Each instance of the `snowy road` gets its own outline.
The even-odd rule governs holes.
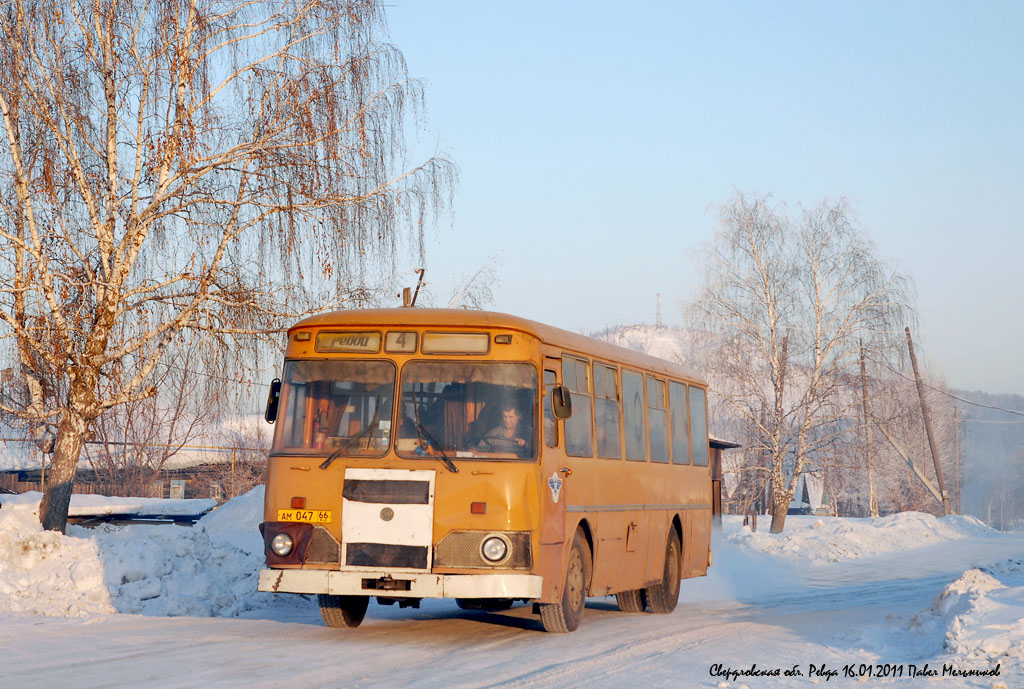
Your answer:
[[[684,582],[681,603],[671,616],[620,613],[612,598],[591,600],[579,631],[565,635],[545,634],[527,605],[496,614],[462,611],[449,601],[425,601],[420,610],[371,605],[367,619],[357,631],[324,628],[312,603],[298,599],[245,613],[250,619],[155,617],[122,614],[81,618],[12,617],[0,627],[0,688],[228,687],[325,689],[386,687],[505,688],[718,687],[861,686],[861,681],[842,678],[841,666],[883,663],[939,669],[949,658],[943,647],[944,628],[927,613],[936,595],[968,568],[1024,557],[1024,535],[974,538],[796,569],[792,562],[742,549],[727,541],[718,544],[712,576]],[[1002,660],[1000,678],[946,678],[941,687],[1024,687],[1021,657],[1011,654]],[[710,668],[747,669],[756,663],[758,669],[800,670],[799,677],[715,677]],[[876,687],[918,687],[930,679],[904,677],[867,680]],[[959,667],[990,668],[987,660],[958,658]],[[809,677],[811,664],[841,675]]]

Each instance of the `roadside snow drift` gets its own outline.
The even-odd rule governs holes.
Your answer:
[[[943,629],[943,645],[946,651],[958,657],[974,661],[984,661],[994,665],[1001,659],[1024,659],[1024,585],[1008,586],[999,579],[1024,583],[1024,560],[1010,560],[990,568],[988,572],[972,568],[947,586],[934,600],[930,612],[932,621],[925,612],[921,624],[936,623]]]
[[[97,543],[92,539],[67,537],[55,532],[46,532],[41,529],[38,514],[40,493],[26,495],[4,496],[0,513],[0,613],[10,612],[51,616],[74,616],[102,614],[116,612],[104,584],[103,569]]]
[[[256,579],[263,562],[262,542],[255,528],[262,519],[263,487],[259,487],[204,516],[193,528],[170,525],[101,526],[95,529],[69,526],[67,536],[41,530],[38,517],[40,493],[3,497],[0,512],[0,611],[51,616],[75,616],[118,612],[168,616],[235,616],[247,610],[268,605],[269,594],[256,593]],[[141,501],[129,499],[86,496],[86,514],[118,513]],[[168,515],[186,508],[171,501],[147,500],[144,509]]]
[[[763,517],[761,530],[753,532],[748,528],[736,528],[729,536],[729,540],[741,547],[815,565],[867,557],[969,538],[998,536],[996,532],[975,518],[966,516],[950,516],[939,519],[932,515],[918,512],[904,512],[878,518],[852,518],[787,516],[784,533],[775,536],[769,533],[770,517]]]

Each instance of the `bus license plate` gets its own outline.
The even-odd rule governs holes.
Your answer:
[[[328,510],[283,509],[278,510],[277,521],[283,521],[298,522],[316,524],[325,524],[332,521],[332,512]]]

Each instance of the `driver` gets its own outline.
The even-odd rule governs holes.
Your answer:
[[[527,454],[527,440],[523,437],[527,434],[520,424],[520,414],[514,402],[506,401],[501,405],[502,423],[488,431],[476,446],[477,450],[482,452],[513,453],[521,457]]]

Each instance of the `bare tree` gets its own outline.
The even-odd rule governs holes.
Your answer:
[[[772,488],[772,533],[783,532],[786,514],[801,472],[829,464],[837,441],[856,421],[861,397],[843,393],[858,382],[859,337],[870,352],[886,352],[898,346],[900,330],[910,317],[908,283],[903,277],[886,269],[870,241],[855,229],[847,202],[823,202],[793,219],[767,198],[738,194],[720,208],[720,228],[713,243],[706,247],[703,288],[691,307],[691,319],[719,342],[710,361],[712,385],[748,425],[755,442],[749,451],[764,455]]]
[[[371,0],[164,0],[11,0],[0,9],[0,109],[4,130],[0,151],[0,309],[1,335],[12,339],[21,382],[5,410],[37,428],[53,427],[56,440],[41,513],[44,528],[62,530],[82,448],[90,428],[104,411],[154,395],[153,377],[168,349],[178,342],[200,343],[211,367],[240,363],[251,353],[251,338],[279,332],[285,319],[346,303],[364,279],[367,262],[393,266],[396,244],[407,237],[422,244],[423,226],[449,201],[455,172],[449,160],[438,156],[410,169],[403,160],[405,116],[418,114],[423,92],[407,75],[400,51],[378,39],[385,29],[381,6]]]
[[[150,397],[132,400],[107,410],[93,424],[90,431],[91,442],[85,446],[85,456],[100,482],[115,495],[147,495],[150,487],[170,460],[186,446],[200,441],[209,434],[214,419],[227,403],[224,379],[200,370],[203,363],[199,351],[165,353],[164,359],[151,377],[151,383],[158,393]]]
[[[500,252],[493,255],[470,276],[464,276],[454,288],[445,308],[476,309],[481,309],[493,303],[493,288],[499,281],[498,269]]]

